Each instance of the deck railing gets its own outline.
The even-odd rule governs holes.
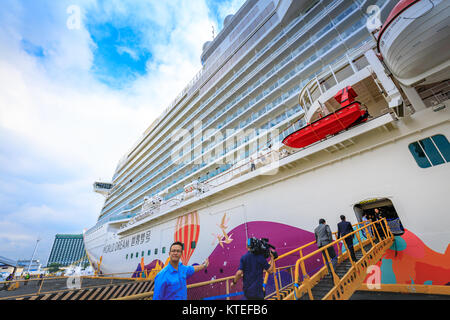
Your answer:
[[[323,299],[348,299],[367,276],[366,271],[370,265],[372,265],[379,261],[386,250],[390,247],[394,240],[394,236],[390,231],[387,225],[385,217],[383,219],[364,225],[361,227],[357,226],[356,230],[311,253],[304,256],[297,260],[295,266],[295,272],[294,289],[292,293],[287,299],[298,299],[304,294],[308,294],[310,300],[314,299],[312,292],[312,288],[328,273],[326,265],[324,260],[324,265],[318,272],[311,276],[307,273],[305,266],[305,261],[312,258],[318,253],[325,255],[328,261],[331,261],[329,254],[327,249],[332,246],[338,246],[338,263],[348,258],[351,263],[351,267],[343,278],[339,278],[332,264],[330,264],[331,274],[333,281],[335,285],[332,289]],[[361,250],[363,257],[356,262],[349,258],[349,250],[345,239],[356,236],[358,242],[354,247],[355,251]],[[341,240],[346,250],[342,253],[339,243]],[[368,244],[372,245],[367,252],[364,248]],[[304,280],[300,282],[300,270]],[[367,237],[362,236],[363,231]]]

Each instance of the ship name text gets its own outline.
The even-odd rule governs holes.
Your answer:
[[[143,244],[149,242],[151,238],[151,231],[148,231],[141,233],[115,242],[110,244],[105,245],[103,249],[103,253],[107,253],[114,252],[120,250],[121,250],[134,246]]]

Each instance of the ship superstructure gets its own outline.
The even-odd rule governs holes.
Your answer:
[[[204,69],[155,123],[119,165],[113,178],[113,187],[100,214],[99,222],[109,219],[127,218],[140,212],[145,197],[163,193],[166,201],[185,191],[184,186],[195,180],[202,182],[228,169],[233,163],[217,165],[221,158],[227,157],[232,152],[239,153],[235,160],[241,160],[267,146],[252,144],[259,132],[275,128],[281,132],[304,112],[297,100],[300,89],[324,69],[328,69],[330,64],[341,59],[357,57],[357,50],[364,43],[374,41],[365,26],[366,18],[364,2],[346,1],[293,1],[290,10],[297,8],[296,17],[282,16],[274,1],[248,1],[232,20],[236,27],[226,24],[224,29],[217,37],[213,44],[207,42],[202,58],[206,59]],[[193,136],[179,142],[175,141],[175,133],[181,128]],[[245,136],[241,135],[247,128],[254,132]],[[236,19],[248,11],[242,21]],[[221,154],[214,153],[215,149],[221,149]],[[387,1],[377,1],[385,6]],[[227,136],[227,130],[234,132]]]
[[[385,21],[397,2],[388,0],[368,1],[332,0],[247,0],[236,14],[225,18],[223,29],[213,41],[204,44],[201,58],[203,68],[166,110],[150,127],[119,163],[111,182],[95,184],[96,191],[105,195],[106,199],[96,225],[84,233],[86,250],[95,267],[103,272],[131,276],[138,270],[154,271],[163,266],[168,256],[168,248],[175,239],[185,242],[186,252],[182,261],[187,264],[200,263],[209,256],[211,263],[209,275],[198,275],[198,281],[233,274],[249,236],[270,237],[281,252],[313,239],[312,231],[321,216],[331,223],[343,212],[359,221],[365,211],[382,206],[391,219],[405,229],[399,236],[421,239],[429,249],[437,253],[430,270],[444,260],[442,273],[449,269],[448,254],[449,233],[420,214],[429,207],[437,218],[444,215],[445,205],[434,200],[444,197],[445,177],[449,178],[448,160],[449,111],[448,104],[449,80],[417,87],[400,85],[391,74],[377,51],[377,27],[371,25],[373,20]],[[358,101],[368,112],[367,119],[339,133],[322,137],[315,143],[298,149],[283,145],[283,139],[304,127],[331,116],[340,106],[334,95],[348,86],[358,94]],[[409,189],[411,176],[429,187],[422,190],[419,186]],[[385,268],[385,275],[394,273],[398,280],[410,277]],[[420,165],[425,160],[431,165],[425,176]]]

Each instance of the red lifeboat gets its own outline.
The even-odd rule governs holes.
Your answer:
[[[334,112],[327,115],[311,123],[286,137],[282,142],[286,145],[293,148],[302,148],[321,140],[330,135],[333,135],[359,123],[366,121],[368,117],[368,113],[366,109],[362,107],[360,103],[354,100],[357,95],[353,88],[351,86],[347,86],[336,94],[334,98],[340,103],[342,107]]]

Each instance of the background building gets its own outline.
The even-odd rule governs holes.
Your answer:
[[[89,262],[86,256],[83,240],[83,234],[57,234],[51,251],[47,265],[48,266],[53,263],[57,263],[63,266],[67,266],[75,262],[81,263],[82,267],[83,266],[90,263]]]
[[[4,279],[10,274],[10,272],[11,274],[16,267],[16,272],[20,273],[21,271],[22,270],[18,270],[17,263],[17,261],[1,256],[0,257],[0,282],[5,280]],[[20,269],[22,269],[21,266]]]
[[[18,260],[17,262],[17,266],[22,267],[23,267],[25,271],[40,271],[41,267],[41,264],[39,260],[33,259],[30,265],[30,261],[29,259],[27,260]]]

